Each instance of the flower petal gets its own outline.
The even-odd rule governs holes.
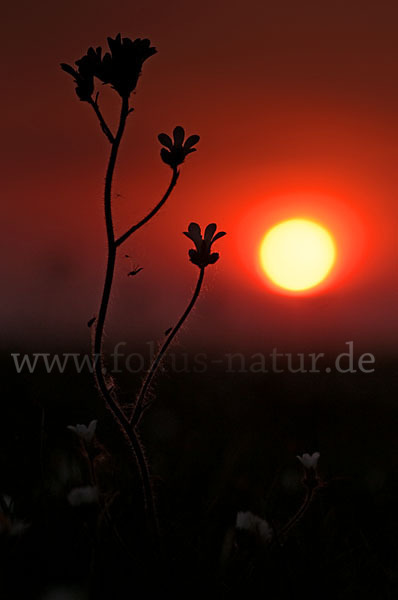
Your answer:
[[[121,45],[121,35],[120,33],[114,38],[116,39],[113,39],[110,37],[107,38],[109,48],[110,48],[112,55]]]
[[[88,432],[93,435],[96,429],[97,423],[98,421],[95,419],[90,422],[88,426]]]
[[[188,232],[183,232],[187,237],[193,241],[195,245],[198,252],[200,252],[202,244],[201,228],[200,227],[197,223],[191,222],[188,228]]]
[[[211,223],[206,227],[204,235],[204,239],[207,244],[210,245],[210,243],[217,228],[217,226],[215,223]]]
[[[200,136],[198,135],[192,135],[188,137],[184,144],[184,150],[188,150],[189,149],[200,141]]]
[[[210,254],[209,258],[208,259],[208,264],[214,264],[219,258],[219,253],[215,253],[217,252]]]
[[[168,165],[171,166],[172,164],[172,156],[170,152],[170,151],[165,148],[162,148],[160,152],[161,157],[163,161],[164,162]]]
[[[213,244],[216,240],[221,238],[222,237],[226,235],[226,232],[222,231],[221,231],[217,233],[213,238],[211,243]]]
[[[174,142],[175,146],[180,147],[181,147],[184,140],[185,134],[184,128],[180,126],[176,126],[173,131]]]
[[[199,258],[198,253],[196,250],[192,249],[191,248],[188,252],[191,262],[197,265],[198,265],[199,261]]]
[[[63,70],[68,73],[74,77],[78,76],[78,73],[74,68],[67,64],[63,63],[60,64],[60,65],[62,69]]]
[[[170,149],[172,149],[173,144],[172,140],[169,135],[165,134],[166,133],[162,133],[158,135],[158,139],[160,143]]]
[[[195,222],[191,222],[188,227],[188,230],[191,235],[201,240],[201,230],[200,226],[196,223]]]

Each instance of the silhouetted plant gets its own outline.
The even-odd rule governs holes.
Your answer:
[[[168,347],[191,311],[199,295],[203,280],[205,267],[218,259],[218,253],[211,253],[211,247],[214,241],[226,234],[222,231],[215,236],[216,224],[208,225],[202,240],[199,225],[191,223],[186,234],[194,241],[196,249],[189,252],[190,260],[200,268],[199,278],[192,298],[186,310],[160,350],[148,372],[140,392],[131,411],[132,417],[128,418],[126,411],[120,405],[112,382],[104,376],[103,337],[104,327],[113,282],[117,250],[130,236],[154,217],[168,199],[178,180],[180,172],[178,168],[184,161],[187,155],[197,151],[194,147],[199,141],[199,135],[191,135],[185,141],[185,130],[180,126],[174,127],[173,139],[163,132],[157,137],[162,145],[161,158],[172,170],[172,176],[168,187],[162,198],[148,214],[118,237],[115,233],[112,210],[112,184],[119,147],[124,133],[128,115],[134,110],[129,105],[130,94],[135,90],[144,62],[156,53],[156,49],[151,47],[149,39],[137,39],[133,41],[118,34],[115,39],[108,38],[109,51],[102,55],[102,48],[89,48],[86,54],[75,62],[76,68],[64,63],[60,67],[73,77],[76,84],[76,93],[79,99],[91,105],[111,146],[105,181],[104,196],[104,206],[108,252],[106,272],[102,296],[98,316],[88,322],[91,327],[95,324],[93,348],[96,381],[102,396],[118,425],[137,463],[143,487],[146,511],[153,532],[158,534],[158,526],[150,472],[143,445],[136,430],[143,412],[145,396],[154,375]],[[98,102],[98,92],[93,99],[96,78],[105,85],[110,85],[121,98],[121,105],[119,123],[115,134],[111,131],[100,110]],[[133,270],[129,275],[135,275],[140,269]]]
[[[211,250],[212,244],[218,239],[226,235],[225,231],[215,234],[216,228],[216,224],[213,223],[207,226],[203,238],[202,236],[200,227],[195,223],[191,223],[188,228],[188,232],[183,233],[194,242],[196,249],[189,250],[190,261],[200,268],[204,268],[210,264],[214,264],[219,258],[219,253],[212,253]]]
[[[200,268],[200,272],[194,292],[190,302],[176,325],[167,332],[168,336],[166,340],[155,357],[144,381],[136,403],[133,412],[130,422],[132,426],[137,426],[144,412],[149,408],[150,404],[145,404],[146,395],[155,374],[169,346],[188,317],[194,306],[199,296],[203,283],[205,268],[210,264],[214,264],[219,258],[219,253],[211,253],[211,245],[218,239],[227,234],[224,232],[220,232],[214,236],[216,229],[216,224],[211,224],[206,227],[204,239],[202,238],[200,226],[195,223],[191,223],[188,228],[188,232],[182,232],[195,242],[197,250],[190,249],[189,254],[190,260]]]

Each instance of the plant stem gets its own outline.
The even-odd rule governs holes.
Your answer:
[[[95,101],[91,98],[89,103],[92,106],[95,113],[98,118],[102,130],[108,139],[111,144],[113,144],[115,140],[115,139],[107,124],[106,123],[104,118],[99,108],[98,101],[98,93]]]
[[[95,372],[100,389],[105,388],[108,392],[103,372],[103,357],[102,353],[104,324],[106,317],[112,285],[114,273],[116,256],[116,249],[114,235],[111,201],[112,182],[118,151],[125,126],[128,110],[128,98],[123,98],[119,124],[117,133],[112,145],[111,151],[106,174],[104,196],[104,207],[106,227],[108,252],[106,273],[102,297],[96,325],[94,344],[94,354],[100,358],[95,363]]]
[[[94,356],[99,358],[95,362],[95,375],[97,384],[106,404],[110,410],[123,434],[129,447],[133,453],[136,461],[143,486],[145,505],[148,519],[154,534],[158,535],[158,528],[151,480],[148,465],[143,447],[135,431],[130,428],[128,420],[107,385],[104,374],[103,347],[103,334],[113,279],[116,259],[116,248],[112,214],[111,197],[113,176],[119,148],[129,111],[128,99],[123,97],[118,129],[112,145],[105,181],[104,203],[108,250],[106,273],[102,297],[96,327],[94,339]]]
[[[127,230],[124,234],[119,237],[115,242],[116,247],[122,244],[129,237],[141,227],[149,221],[161,208],[167,200],[175,186],[177,182],[179,176],[179,172],[177,168],[173,168],[173,173],[171,181],[167,190],[162,198],[158,204],[140,221]]]
[[[199,296],[203,281],[205,268],[201,267],[195,290],[189,304],[178,322],[169,335],[157,354],[152,363],[144,381],[137,399],[130,421],[130,427],[134,430],[146,409],[144,404],[146,395],[152,380],[169,346],[187,318],[192,310]]]
[[[302,504],[296,513],[280,531],[278,537],[282,538],[286,536],[289,532],[298,522],[304,515],[308,509],[314,497],[316,492],[319,488],[319,486],[307,488],[306,495]]]

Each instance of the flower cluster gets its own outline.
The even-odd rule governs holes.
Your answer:
[[[162,133],[158,135],[159,142],[166,148],[162,148],[160,153],[163,161],[172,168],[176,169],[179,165],[183,163],[187,155],[197,150],[193,146],[198,143],[200,139],[200,135],[192,135],[187,138],[184,144],[185,132],[182,126],[176,126],[173,131],[173,141],[168,134]]]
[[[226,235],[226,233],[222,231],[215,234],[217,225],[214,223],[208,225],[205,230],[204,236],[202,237],[200,226],[196,223],[189,223],[188,231],[183,233],[194,242],[196,249],[189,250],[190,261],[200,268],[204,268],[210,264],[214,264],[219,258],[219,254],[216,252],[211,252],[212,244],[218,239]]]
[[[90,102],[94,89],[94,79],[93,75],[90,71],[83,69],[85,68],[76,70],[68,64],[62,63],[61,68],[66,72],[70,74],[74,78],[76,85],[76,93],[80,100]]]
[[[156,53],[156,49],[150,46],[150,40],[137,38],[134,42],[128,38],[122,38],[119,32],[115,39],[108,38],[109,51],[102,56],[102,47],[95,48],[90,47],[85,55],[75,62],[77,69],[65,63],[60,64],[62,69],[73,76],[77,85],[76,92],[80,100],[90,102],[94,87],[94,76],[105,84],[109,84],[124,98],[128,98],[136,87],[144,61]]]

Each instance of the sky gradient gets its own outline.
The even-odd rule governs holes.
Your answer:
[[[214,221],[229,234],[216,244],[221,260],[207,271],[205,290],[179,341],[181,347],[272,349],[341,348],[351,339],[366,351],[391,351],[397,338],[397,265],[397,106],[398,100],[396,27],[398,8],[391,2],[314,2],[206,1],[75,2],[23,2],[9,6],[3,20],[3,167],[3,207],[1,316],[4,346],[15,351],[27,345],[42,351],[52,345],[74,345],[88,340],[87,320],[97,311],[105,265],[105,233],[102,210],[102,187],[109,148],[90,107],[76,98],[72,80],[58,67],[61,62],[73,63],[90,45],[106,47],[106,36],[148,37],[159,52],[146,62],[132,103],[135,108],[123,141],[114,186],[115,225],[121,233],[158,202],[169,181],[170,171],[160,160],[157,133],[170,133],[177,123],[201,137],[197,151],[182,166],[179,184],[163,211],[121,250],[107,328],[108,340],[157,340],[176,320],[190,298],[198,269],[187,261],[188,241],[181,233],[192,220],[204,226]],[[337,241],[338,265],[329,285],[316,294],[297,297],[274,294],[258,271],[258,246],[267,228],[284,218],[301,216],[316,219],[331,230]],[[113,126],[117,117],[118,97],[109,90],[100,89],[100,105]],[[133,264],[145,267],[136,278],[126,277]]]

